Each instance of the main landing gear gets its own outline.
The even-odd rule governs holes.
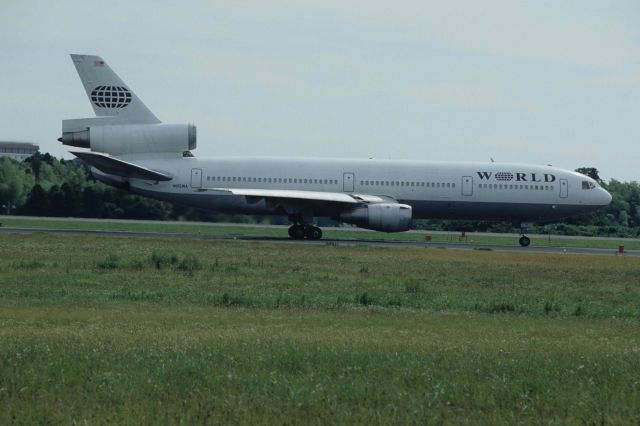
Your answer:
[[[530,238],[525,235],[522,235],[519,240],[519,244],[523,247],[526,247],[530,245]]]
[[[291,238],[300,240],[306,238],[312,240],[320,240],[322,237],[322,230],[318,227],[312,225],[308,225],[294,224],[288,229],[288,233]]]

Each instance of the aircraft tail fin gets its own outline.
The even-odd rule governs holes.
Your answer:
[[[144,104],[136,95],[118,76],[100,56],[71,54],[71,57],[96,115],[100,117],[113,117],[120,123],[161,123],[158,119]]]

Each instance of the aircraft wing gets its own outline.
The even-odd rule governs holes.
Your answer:
[[[260,199],[277,200],[294,200],[309,201],[332,202],[348,204],[390,203],[398,203],[395,199],[383,196],[351,194],[352,193],[327,192],[295,190],[265,189],[229,188],[203,188],[198,190],[216,193],[220,195],[232,195],[243,196]]]
[[[105,173],[128,178],[134,178],[158,181],[165,181],[172,180],[172,177],[166,174],[118,159],[102,153],[86,152],[70,152],[90,165]]]

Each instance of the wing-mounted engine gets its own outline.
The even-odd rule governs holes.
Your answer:
[[[195,126],[191,124],[121,124],[117,125],[101,123],[97,125],[91,125],[93,120],[84,120],[64,120],[63,125],[63,134],[59,141],[66,145],[90,149],[95,152],[107,153],[113,155],[123,155],[153,153],[181,153],[195,149],[197,140]]]
[[[357,226],[363,228],[379,231],[388,232],[399,232],[409,230],[412,217],[412,209],[409,205],[393,203],[376,203],[374,204],[367,204],[346,212],[340,213],[340,220]]]

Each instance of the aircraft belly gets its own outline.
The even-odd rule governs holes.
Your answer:
[[[464,201],[431,201],[401,200],[400,202],[413,206],[413,219],[420,219],[489,220],[523,221],[546,221],[570,216],[588,211],[584,205],[560,205],[533,203],[480,202]]]

